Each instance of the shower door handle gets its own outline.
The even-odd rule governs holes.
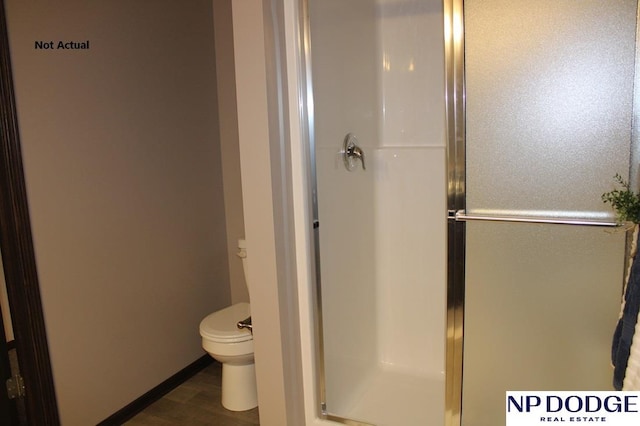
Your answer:
[[[364,151],[359,147],[357,143],[357,139],[354,134],[348,133],[345,137],[343,143],[343,149],[342,151],[345,168],[349,171],[353,171],[356,166],[355,165],[354,159],[360,160],[362,165],[363,170],[366,170],[365,162],[365,158]]]

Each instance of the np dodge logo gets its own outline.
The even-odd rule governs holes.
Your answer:
[[[597,395],[589,394],[584,396],[572,394],[565,397],[554,395],[548,395],[544,398],[537,395],[533,395],[521,396],[517,398],[513,396],[508,396],[507,407],[508,412],[515,410],[521,413],[540,409],[552,414],[564,410],[573,413],[581,412],[594,413],[603,410],[608,413],[619,412],[638,412],[638,397],[634,395],[619,396],[617,395],[610,395],[603,397]]]
[[[506,426],[519,426],[542,425],[565,423],[596,424],[605,424],[611,426],[640,426],[640,392],[584,392],[506,392]]]

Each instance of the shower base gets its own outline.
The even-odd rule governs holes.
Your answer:
[[[401,425],[405,426],[444,425],[445,409],[444,393],[445,386],[444,375],[417,375],[395,370],[391,367],[384,366],[373,372],[364,390],[356,401],[352,401],[351,407],[346,414],[348,418],[372,423],[378,426],[394,426]]]

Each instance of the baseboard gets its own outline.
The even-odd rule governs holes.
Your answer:
[[[212,363],[213,359],[208,355],[204,355],[195,361],[143,395],[132,402],[98,424],[97,426],[110,426],[121,425],[130,419],[150,405]]]

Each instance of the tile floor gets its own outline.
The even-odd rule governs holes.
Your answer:
[[[125,423],[128,426],[162,426],[166,425],[195,426],[205,425],[226,426],[259,426],[258,408],[242,412],[234,412],[226,410],[221,404],[221,366],[217,361],[203,370]]]

